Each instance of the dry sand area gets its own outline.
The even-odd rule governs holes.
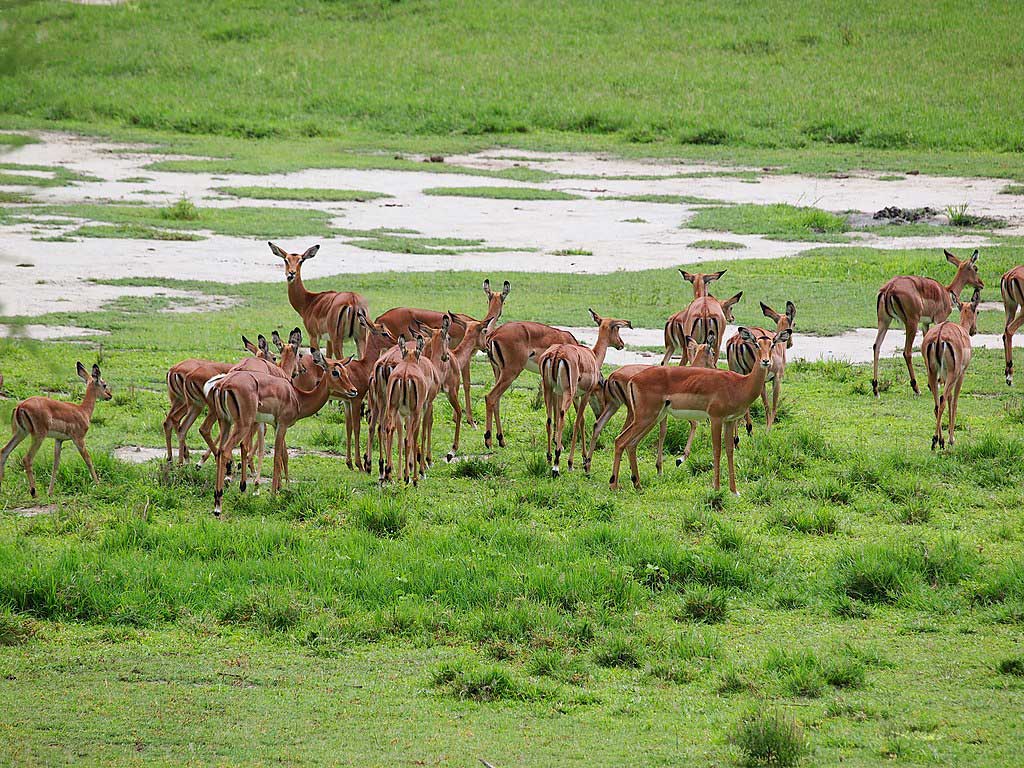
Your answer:
[[[335,226],[363,230],[386,228],[412,230],[425,237],[479,239],[482,246],[452,255],[392,253],[360,249],[341,236],[322,240],[320,255],[307,268],[308,277],[384,271],[474,270],[591,273],[644,269],[735,258],[787,258],[814,247],[814,243],[769,240],[757,235],[738,235],[679,228],[696,206],[600,199],[604,197],[647,194],[696,196],[734,203],[783,203],[814,206],[832,211],[873,211],[883,206],[942,208],[952,202],[969,200],[972,213],[1008,219],[1013,234],[1024,222],[1013,196],[999,195],[1005,180],[908,175],[899,180],[881,181],[881,174],[866,172],[833,177],[768,174],[754,169],[617,159],[596,155],[499,150],[446,158],[445,162],[488,171],[520,166],[595,178],[523,183],[485,176],[439,173],[425,162],[422,171],[315,169],[266,176],[151,171],[145,166],[168,155],[68,134],[40,133],[41,141],[4,152],[2,162],[64,167],[99,179],[62,186],[24,188],[40,202],[168,205],[184,195],[201,207],[249,206],[317,208],[330,213]],[[0,313],[30,317],[52,311],[94,309],[121,295],[173,295],[168,289],[98,285],[89,279],[159,277],[231,282],[280,281],[280,266],[261,239],[212,235],[198,242],[83,238],[73,242],[41,242],[33,224],[0,225]],[[367,202],[323,203],[239,199],[218,194],[215,187],[252,186],[368,190],[392,196]],[[424,189],[443,186],[534,187],[573,193],[580,199],[531,201],[424,195]],[[796,357],[845,359],[862,363],[872,338],[859,329],[839,337],[806,340]],[[855,243],[880,248],[949,247],[949,236],[892,238],[859,233]],[[745,244],[744,249],[710,251],[692,246],[697,241],[720,238]],[[638,346],[660,345],[661,330],[639,330],[626,343]],[[715,176],[679,178],[679,173],[754,171],[756,177]],[[986,244],[986,237],[972,235],[955,238],[958,249]],[[626,351],[609,362],[651,358],[649,354]],[[314,237],[280,243],[294,250],[310,245]],[[185,305],[186,312],[220,308],[215,299],[204,306]],[[895,350],[903,341],[894,331],[885,345]]]

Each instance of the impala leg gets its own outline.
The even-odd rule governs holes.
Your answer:
[[[474,418],[473,413],[471,399],[471,386],[470,361],[467,361],[461,372],[461,376],[465,400],[465,412],[466,422],[469,427],[473,429],[477,429],[477,425]]]
[[[283,470],[285,484],[290,483],[289,474],[289,453],[286,444],[282,438],[283,453],[282,451],[281,459]],[[275,427],[275,435],[279,428],[280,427]]]
[[[563,442],[565,419],[566,414],[573,401],[573,397],[571,392],[567,389],[556,402],[556,407],[555,424],[553,429],[554,435],[554,461],[552,465],[552,476],[557,477],[560,473],[560,460],[564,445]]]
[[[73,441],[78,451],[85,463],[96,485],[100,482],[89,453],[86,448],[84,436]]]
[[[501,398],[517,377],[521,371],[511,372],[509,368],[503,368],[498,376],[494,386],[485,398],[486,410],[485,439],[485,447],[489,449],[492,447],[491,437],[492,417],[493,417],[497,440],[500,447],[505,447],[505,442],[501,424],[500,407]]]
[[[590,398],[590,393],[586,392],[580,401],[576,403],[576,413],[571,440],[568,466],[571,472],[573,466],[577,439],[579,439],[581,446],[581,452],[585,453],[584,439],[585,423],[585,417]]]
[[[618,478],[622,454],[624,450],[628,450],[632,475],[631,479],[636,489],[640,491],[639,471],[636,462],[636,447],[657,421],[662,416],[662,412],[658,412],[653,419],[640,419],[636,413],[631,413],[627,418],[627,422],[615,441],[615,448],[610,486],[611,490],[618,490]]]
[[[220,517],[222,510],[222,502],[228,467],[234,446],[242,436],[236,436],[238,430],[234,424],[229,425],[225,420],[219,420],[220,428],[220,435],[219,446],[215,454],[217,469],[214,494],[214,506],[213,513],[216,517]]]
[[[745,412],[744,417],[745,426],[747,433],[749,437],[752,433],[753,423],[749,407]],[[738,445],[739,441],[738,430],[737,433],[734,437],[734,444]]]
[[[763,409],[765,413],[766,423],[766,430],[770,432],[772,421],[772,416],[769,404],[767,392],[767,384],[762,387],[760,398],[761,398]]]
[[[776,374],[772,388],[772,398],[771,409],[767,427],[769,432],[776,419],[781,392],[781,376]]]
[[[166,460],[168,464],[173,463],[172,442],[172,431],[177,432],[182,416],[186,409],[185,404],[175,400],[162,424],[165,438],[167,456]],[[179,449],[179,460],[181,458]]]
[[[873,376],[872,381],[873,393],[875,397],[879,397],[878,384],[878,378],[879,356],[883,342],[892,321],[888,316],[879,317],[878,324],[878,330],[875,341],[873,345]]]
[[[59,470],[59,466],[62,446],[63,441],[60,439],[54,439],[54,456],[51,480],[48,489],[48,496],[53,496],[55,485]]]
[[[734,439],[737,428],[737,421],[730,421],[725,424],[725,450],[726,450],[730,490],[733,495],[738,496],[739,494],[736,487],[735,476],[734,451],[735,448]]]
[[[13,434],[11,440],[6,444],[0,453],[0,484],[3,480],[5,466],[9,457],[15,448],[27,437],[29,433],[21,428],[15,420]]]
[[[188,432],[198,417],[202,410],[202,406],[191,404],[178,422],[177,429],[179,465],[188,460],[187,436]]]
[[[909,374],[911,387],[915,394],[920,394],[913,366],[912,354],[913,344],[917,332],[918,324],[912,320],[908,319],[906,323],[906,336],[903,355]]]
[[[605,405],[603,409],[595,422],[588,452],[584,460],[584,471],[589,473],[592,457],[596,449],[597,442],[600,435],[610,419],[617,411],[620,407],[618,403],[614,401],[609,397],[606,401]]]
[[[247,474],[249,467],[252,462],[252,455],[254,448],[255,439],[259,429],[259,425],[257,425],[239,442],[240,460],[240,468],[239,489],[240,493],[244,493],[247,489]]]
[[[1024,307],[1022,307],[1018,316],[1014,319],[1008,321],[1004,331],[1003,338],[1004,351],[1006,364],[1005,370],[1006,382],[1008,386],[1012,386],[1013,374],[1012,340],[1013,336],[1024,324]]]
[[[682,465],[688,458],[691,452],[693,442],[699,425],[696,420],[689,420],[689,434],[684,449],[682,457],[677,459],[676,466]],[[664,433],[667,428],[667,419],[666,417],[662,430],[663,434],[660,439],[662,443],[664,439]]]
[[[963,381],[963,376],[960,376],[951,388],[951,395],[947,397],[949,398],[948,409],[948,443],[951,448],[955,444],[955,428],[959,397]]]
[[[664,446],[667,433],[667,423],[668,419],[667,415],[659,422],[659,435],[657,443],[657,449],[656,467],[659,477],[662,473],[662,469],[664,456]],[[676,466],[678,466],[682,463],[677,457]]]
[[[35,456],[44,440],[44,436],[32,435],[32,441],[26,455],[23,457],[22,462],[29,480],[29,485],[30,495],[35,499],[37,492],[35,478],[33,468],[33,463]]]
[[[666,341],[666,349],[662,360],[660,365],[664,366],[669,364],[672,358],[675,353],[675,348],[674,344],[670,341]]]
[[[637,455],[637,448],[643,436],[641,435],[632,440],[628,448],[628,453],[631,472],[631,479],[635,490],[639,491],[642,490],[640,479]]]
[[[722,443],[723,421],[719,418],[711,418],[711,428],[713,455],[713,487],[716,491],[720,489],[720,464]]]
[[[941,438],[941,419],[940,402],[939,383],[936,375],[929,364],[927,385],[933,397],[933,413],[935,417],[935,427],[933,433],[931,445],[931,449],[934,451]]]
[[[287,449],[285,440],[286,428],[282,425],[277,425],[275,436],[274,459],[274,470],[272,484],[272,492],[276,493],[280,490],[281,484],[281,477],[284,465],[286,461]]]
[[[199,428],[199,432],[207,446],[207,450],[205,451],[196,465],[197,469],[203,466],[211,455],[215,455],[217,451],[217,447],[212,438],[212,429],[217,420],[214,413],[208,411],[207,415],[204,419]]]

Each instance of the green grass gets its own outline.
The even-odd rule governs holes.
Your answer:
[[[666,204],[713,205],[724,205],[726,201],[689,195],[657,194],[636,194],[632,195],[603,196],[597,199],[606,200],[612,200]]]
[[[815,238],[821,235],[829,236],[847,232],[850,228],[843,217],[813,207],[801,207],[784,204],[759,205],[754,203],[741,205],[701,208],[684,223],[687,228],[712,231],[723,231],[741,234],[762,234],[782,237]]]
[[[435,187],[423,189],[423,194],[435,196],[450,196],[513,200],[552,200],[559,201],[583,199],[582,196],[557,190],[523,187]]]
[[[351,130],[423,136],[532,134],[545,131],[608,137],[643,148],[660,143],[689,144],[704,148],[816,146],[849,150],[902,149],[1020,151],[1018,116],[1022,74],[1005,63],[1021,44],[1014,4],[933,6],[920,0],[868,19],[862,9],[834,0],[823,3],[796,0],[781,17],[769,3],[724,9],[709,1],[681,6],[658,6],[623,0],[595,7],[588,3],[465,6],[454,2],[303,8],[262,2],[245,18],[216,3],[186,17],[173,2],[161,1],[114,9],[17,4],[7,12],[13,56],[3,61],[0,111],[34,121],[92,122],[196,134],[220,134],[256,138],[342,135]],[[948,87],[936,88],[931,71],[942,71]],[[448,45],[445,57],[436,57],[438,40]],[[188,73],[190,88],[181,88],[182,72]],[[514,79],[493,76],[497,72],[516,72]],[[933,63],[929,72],[918,66],[923,59]]]
[[[21,193],[0,190],[0,204],[24,204],[33,202],[32,196]]]
[[[1024,184],[1008,184],[1000,191],[1002,194],[1017,195],[1024,195]]]
[[[108,225],[88,225],[76,228],[68,232],[66,236],[71,238],[140,239],[170,241],[197,241],[205,239],[202,235],[161,229],[146,225],[128,222],[120,224]]]
[[[712,239],[707,239],[695,241],[688,246],[694,248],[710,250],[739,250],[747,247],[745,244],[733,241],[728,241]]]
[[[91,175],[73,171],[61,166],[55,166],[9,163],[0,163],[0,186],[24,186],[47,187],[69,186],[77,182],[83,182],[98,181],[99,179]],[[29,175],[17,171],[32,171],[47,172],[48,176]]]
[[[213,190],[221,194],[242,198],[274,200],[288,200],[312,202],[358,202],[391,197],[389,194],[362,190],[312,188],[296,188],[246,186],[242,187],[215,187]]]

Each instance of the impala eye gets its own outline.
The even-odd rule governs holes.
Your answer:
[[[335,378],[340,378],[339,372],[335,370],[333,371],[332,372],[332,376]]]

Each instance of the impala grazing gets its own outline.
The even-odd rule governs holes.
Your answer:
[[[551,345],[538,359],[547,418],[547,457],[553,477],[558,477],[560,470],[559,464],[562,451],[565,416],[571,404],[575,405],[576,413],[571,436],[568,466],[572,470],[576,441],[580,439],[586,463],[587,450],[583,433],[586,409],[590,399],[601,383],[601,370],[609,345],[621,350],[624,346],[620,333],[621,328],[632,328],[630,321],[601,317],[590,308],[590,315],[599,328],[596,342],[593,349],[573,343]],[[552,461],[552,441],[554,441],[554,456]]]
[[[976,322],[981,291],[975,289],[971,302],[964,304],[955,296],[951,296],[951,301],[960,311],[960,322],[946,321],[933,326],[925,335],[921,350],[928,376],[928,386],[933,396],[936,423],[931,445],[932,450],[945,448],[942,432],[942,413],[948,405],[948,445],[953,446],[955,425],[960,391],[972,354],[971,336],[975,335],[977,328]]]
[[[786,365],[786,350],[792,347],[792,336],[786,345],[773,348],[772,361],[767,378],[772,382],[772,397],[770,405],[767,396],[767,386],[762,390],[761,397],[766,416],[766,428],[771,431],[778,409],[782,382]],[[727,341],[726,352],[729,370],[743,374],[749,374],[756,363],[757,348],[752,344],[743,341],[738,333]],[[761,301],[760,305],[763,315],[776,323],[776,332],[794,328],[796,308],[792,301],[787,301],[785,314],[780,314]],[[745,415],[746,430],[749,436],[752,432],[752,421],[749,410]],[[760,327],[751,327],[747,329],[756,336],[765,335],[769,332]]]
[[[492,419],[497,431],[498,446],[505,447],[505,443],[500,416],[500,401],[504,393],[525,369],[539,374],[538,357],[554,344],[578,344],[576,338],[569,332],[536,322],[518,321],[504,324],[492,331],[487,338],[486,351],[494,373],[495,385],[485,397],[486,419],[484,441],[488,449],[492,447]]]
[[[774,335],[755,335],[745,328],[739,330],[742,340],[752,342],[758,349],[758,365],[746,376],[725,370],[656,366],[638,373],[626,385],[627,421],[615,443],[614,463],[610,483],[611,490],[617,490],[622,451],[628,451],[634,487],[640,490],[640,481],[635,448],[648,432],[667,414],[690,420],[710,419],[714,462],[714,489],[720,488],[720,462],[723,428],[725,433],[730,490],[736,493],[733,453],[736,424],[762,390],[770,367],[773,347],[787,343],[793,331],[786,330]]]
[[[344,356],[344,340],[350,338],[355,340],[358,354],[362,356],[364,340],[357,318],[360,308],[368,315],[368,305],[366,299],[358,293],[329,291],[319,292],[310,292],[305,289],[301,275],[301,264],[315,256],[319,249],[319,245],[312,246],[301,254],[288,253],[271,242],[267,242],[273,253],[284,261],[289,300],[293,308],[301,317],[307,333],[311,347],[319,349],[321,336],[328,337],[327,358],[340,358]]]
[[[1005,376],[1007,385],[1012,387],[1013,373],[1012,337],[1024,324],[1024,265],[1015,267],[1003,275],[1000,282],[1001,294],[1006,315],[1003,337],[1005,360]]]
[[[714,330],[717,344],[714,348],[716,359],[720,351],[720,345],[725,333],[726,323],[734,320],[732,308],[742,298],[742,291],[723,302],[708,293],[708,284],[720,278],[726,270],[708,274],[693,274],[679,270],[684,279],[694,285],[694,299],[687,308],[670,316],[664,327],[665,353],[661,365],[667,365],[676,353],[680,353],[680,366],[685,366],[687,362],[686,338],[691,337],[699,343],[705,343],[711,330]]]
[[[945,259],[957,269],[951,284],[945,286],[931,278],[916,276],[900,276],[893,278],[880,289],[876,301],[878,330],[873,349],[873,393],[878,398],[878,363],[882,343],[893,320],[900,320],[907,330],[903,354],[910,378],[911,387],[915,394],[920,394],[912,361],[912,348],[919,324],[923,323],[926,332],[931,324],[945,322],[952,310],[951,296],[958,298],[963,288],[968,285],[980,290],[985,287],[977,269],[978,253],[977,249],[969,259],[961,261],[948,251],[944,250]]]
[[[610,419],[626,402],[626,385],[632,377],[641,371],[655,366],[643,364],[634,364],[620,367],[606,378],[600,391],[603,402],[602,409],[595,424],[589,450],[584,460],[584,470],[589,472],[592,456],[596,449],[597,440]],[[717,359],[714,355],[715,339],[713,330],[705,343],[699,344],[690,336],[685,339],[687,351],[688,366],[698,368],[717,368]],[[659,475],[662,473],[664,444],[667,430],[667,415],[660,420],[657,448],[656,468]],[[697,422],[691,419],[689,435],[682,456],[676,459],[677,467],[685,462],[690,453],[697,428]]]
[[[36,483],[32,465],[36,454],[44,440],[49,437],[54,439],[54,456],[51,480],[48,489],[48,495],[52,495],[58,473],[63,441],[71,440],[82,457],[95,483],[99,485],[99,479],[85,445],[85,436],[90,426],[96,399],[110,400],[112,396],[110,388],[102,378],[99,367],[94,364],[90,373],[79,361],[76,368],[77,375],[86,382],[86,392],[80,405],[38,396],[28,398],[17,405],[12,414],[12,437],[0,454],[0,484],[3,479],[5,465],[12,451],[28,436],[32,438],[30,446],[22,461],[28,478],[31,497],[37,496]]]

